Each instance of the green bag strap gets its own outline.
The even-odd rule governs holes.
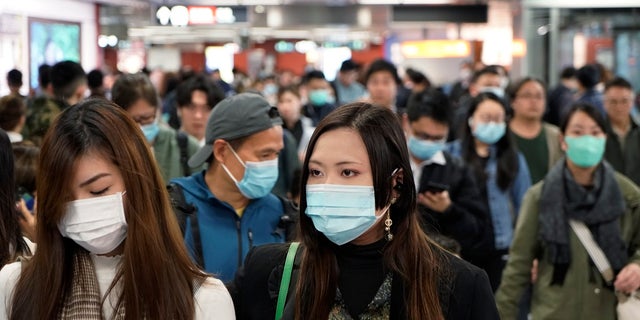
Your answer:
[[[291,278],[291,275],[296,254],[298,248],[300,243],[298,242],[292,242],[288,250],[283,271],[277,303],[275,318],[276,320],[280,320],[282,316],[284,309],[290,282]]]

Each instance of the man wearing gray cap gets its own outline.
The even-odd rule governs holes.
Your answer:
[[[284,242],[285,236],[280,224],[284,209],[283,202],[270,192],[278,178],[278,154],[283,148],[283,136],[282,121],[275,109],[260,94],[244,93],[223,100],[214,107],[208,119],[205,132],[205,145],[189,159],[188,166],[197,167],[207,162],[207,169],[191,176],[172,180],[172,188],[176,185],[183,190],[184,202],[195,210],[184,223],[185,242],[193,257],[209,272],[214,274],[225,282],[232,280],[237,269],[252,246],[268,243]],[[174,191],[170,191],[174,200]]]

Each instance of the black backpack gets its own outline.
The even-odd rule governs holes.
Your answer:
[[[200,267],[204,267],[202,244],[199,228],[197,212],[197,207],[186,201],[182,187],[175,183],[170,183],[167,187],[171,203],[182,233],[184,238],[188,217],[192,235],[194,240],[195,258],[196,262]],[[272,234],[281,236],[286,241],[292,241],[296,237],[295,227],[298,217],[298,207],[291,201],[285,198],[278,196],[282,204],[284,211],[276,228]]]

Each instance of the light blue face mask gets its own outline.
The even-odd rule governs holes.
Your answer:
[[[505,135],[506,131],[506,123],[504,122],[496,123],[498,122],[490,122],[488,123],[477,123],[473,134],[477,139],[484,143],[491,145],[497,142]]]
[[[499,87],[483,87],[485,88],[481,88],[479,91],[484,93],[485,92],[492,93],[499,97],[500,99],[504,99],[505,92],[503,88]]]
[[[408,142],[408,147],[412,155],[419,159],[423,161],[430,159],[437,153],[445,149],[446,145],[445,140],[436,141],[424,140],[416,138],[414,136],[410,136]]]
[[[261,198],[269,194],[273,188],[278,178],[278,158],[271,160],[256,162],[243,162],[230,145],[229,147],[237,159],[245,168],[244,177],[238,182],[223,163],[222,167],[229,176],[235,183],[241,193],[248,199],[254,199]]]
[[[306,185],[306,200],[307,206],[305,214],[310,217],[316,229],[325,235],[329,240],[338,245],[343,245],[354,240],[374,226],[379,217],[376,217],[375,198],[374,190],[373,186],[359,186],[343,185],[321,184]]]
[[[310,101],[312,105],[321,106],[327,104],[331,104],[333,99],[328,90],[324,89],[320,89],[316,90],[311,90],[309,93],[309,101]]]
[[[598,165],[603,157],[606,145],[606,139],[603,137],[601,138],[590,135],[584,135],[576,137],[565,137],[565,141],[568,145],[567,154],[568,157],[577,167],[588,168]]]
[[[152,143],[155,139],[159,133],[160,129],[157,121],[154,121],[153,123],[145,125],[141,125],[140,127],[146,139],[149,143]]]
[[[268,96],[274,95],[277,94],[278,90],[278,86],[276,84],[268,83],[270,84],[266,84],[263,90],[263,95]]]

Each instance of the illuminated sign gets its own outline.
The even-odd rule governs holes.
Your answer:
[[[424,40],[422,41],[409,41],[401,43],[401,51],[405,58],[443,58],[464,57],[468,57],[471,53],[471,49],[470,45],[467,41],[459,40]]]
[[[239,22],[247,22],[247,12],[246,8],[236,7],[197,6],[187,6],[177,5],[172,7],[162,6],[157,9],[156,14],[157,22],[161,25],[182,26],[195,25],[229,24]]]

